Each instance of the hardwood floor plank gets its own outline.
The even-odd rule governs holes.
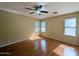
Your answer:
[[[74,45],[62,42],[55,40],[52,39],[52,40],[48,38],[42,37],[41,38],[33,40],[28,40],[30,39],[20,42],[10,45],[0,48],[0,56],[79,56],[79,46]]]

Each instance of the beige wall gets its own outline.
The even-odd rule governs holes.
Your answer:
[[[34,34],[34,25],[33,25],[36,20],[37,22],[37,19],[29,17],[16,14],[3,11],[0,10],[0,47],[5,45],[8,44],[18,41],[23,40],[26,38],[27,40],[32,34],[33,32]],[[79,36],[78,38],[79,34],[78,31],[79,33],[79,13],[72,13],[74,14],[69,14],[61,16],[54,17],[50,17],[45,19],[42,19],[42,21],[46,21],[47,23],[46,33],[42,33],[42,35],[50,38],[58,40],[63,41],[70,43],[76,44],[79,45]],[[69,18],[70,17],[77,17],[77,36],[76,37],[66,36],[64,34],[64,20],[65,18]]]
[[[32,36],[31,35],[34,31],[34,24],[33,26],[34,22],[38,19],[36,19],[29,17],[16,14],[3,11],[0,10],[0,46],[1,46],[12,43],[17,41],[24,40],[26,37],[26,39],[30,37],[28,36]]]
[[[42,20],[42,21],[46,21],[47,23],[46,33],[42,33],[42,37],[43,36],[54,39],[61,41],[62,41],[74,44],[79,45],[79,32],[78,34],[79,30],[79,13],[71,13],[73,14],[68,14],[60,16],[55,17],[51,17],[43,19]],[[76,37],[70,36],[65,36],[64,33],[64,20],[65,18],[69,18],[70,17],[76,17],[77,19],[77,36]]]

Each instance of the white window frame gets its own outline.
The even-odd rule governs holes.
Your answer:
[[[41,22],[41,32],[46,32],[46,22],[45,22],[45,26],[42,25],[42,24],[44,21]],[[45,31],[42,31],[42,30],[44,27]]]
[[[37,20],[36,22],[34,22],[34,32],[39,32],[40,31],[40,22],[38,21]],[[39,25],[35,25],[35,23],[37,22],[39,23]],[[37,29],[38,27],[38,31],[35,31]]]
[[[72,17],[70,18],[66,18],[64,21],[64,35],[69,36],[76,36],[76,30],[77,22],[77,18],[76,17]],[[66,26],[65,23],[66,20],[72,20],[72,18],[75,18],[76,24],[75,26]],[[74,31],[74,34],[67,34],[66,31],[68,28],[70,29],[74,29],[75,33]],[[72,31],[73,30],[71,30],[71,31]],[[69,32],[68,31],[68,33],[69,33]],[[71,33],[71,32],[70,31],[70,33]]]

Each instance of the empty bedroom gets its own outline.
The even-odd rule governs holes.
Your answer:
[[[79,2],[0,2],[0,56],[79,56]]]

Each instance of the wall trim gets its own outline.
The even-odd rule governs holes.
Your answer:
[[[75,44],[71,42],[69,42],[71,43],[60,40],[58,40],[54,38],[55,39],[44,36],[40,36],[43,37],[53,40],[54,40],[65,43],[72,45],[74,45],[79,46],[78,44]]]
[[[21,12],[16,11],[3,8],[0,8],[0,10],[13,13],[25,16],[30,17],[32,16],[29,16]],[[34,18],[33,16],[32,18]]]
[[[0,46],[0,48],[11,45],[17,43],[27,40],[29,38],[25,38],[25,39],[15,41],[15,42],[5,44]]]

